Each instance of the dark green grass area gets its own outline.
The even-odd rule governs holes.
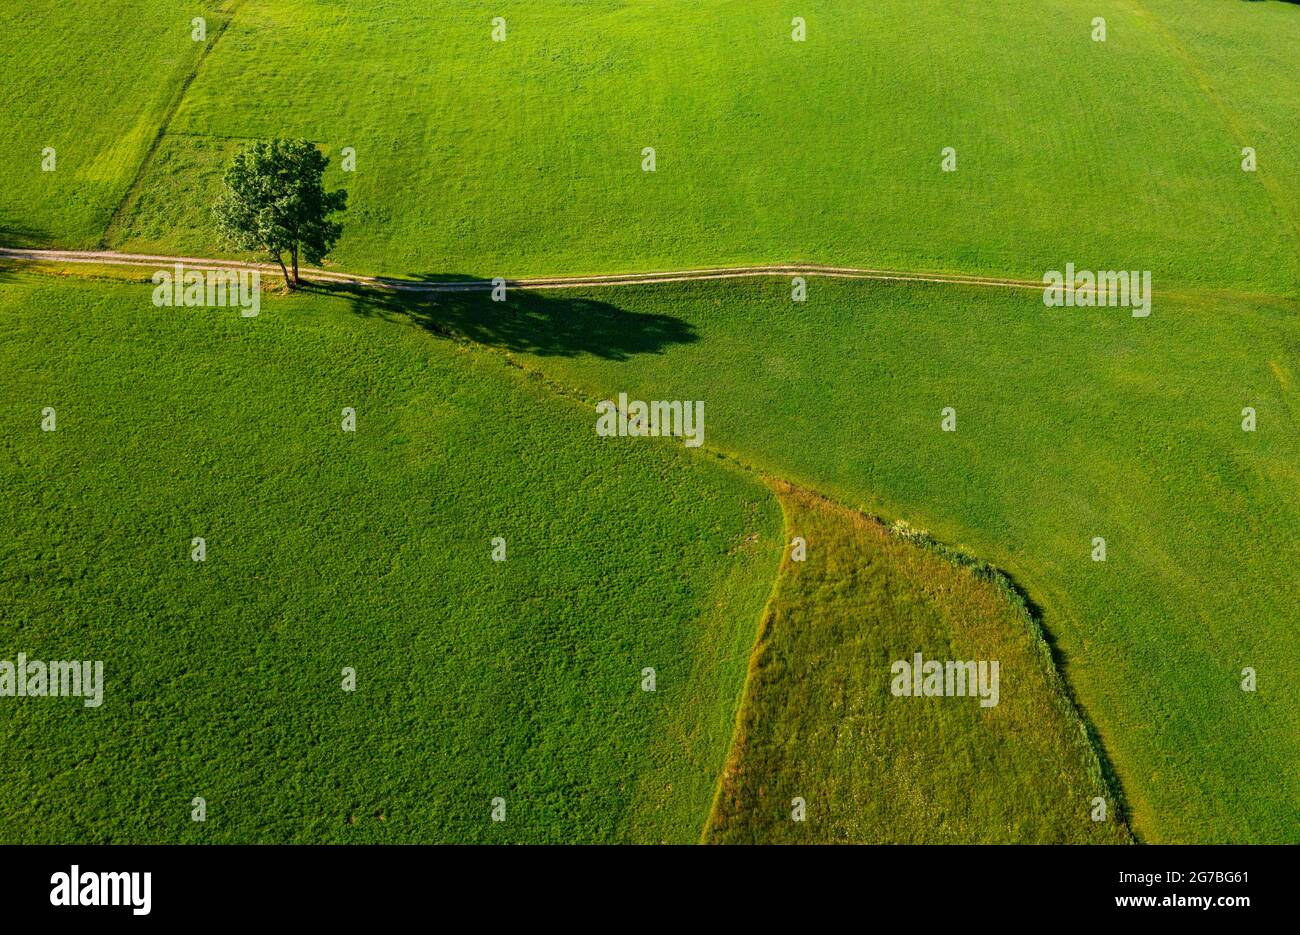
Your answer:
[[[1040,607],[1080,703],[1097,727],[1131,807],[1135,832],[1151,841],[1294,841],[1300,832],[1300,707],[1300,649],[1294,632],[1300,536],[1299,311],[1293,302],[1227,295],[1156,295],[1150,318],[1133,318],[1127,309],[1052,309],[1034,291],[810,280],[808,301],[794,304],[788,280],[660,285],[618,290],[619,307],[629,312],[680,319],[698,339],[623,360],[530,355],[520,359],[558,383],[601,396],[625,390],[632,399],[705,399],[705,444],[875,515],[905,520],[1007,571]],[[1107,539],[1107,562],[1091,561],[1093,537]],[[1258,671],[1258,692],[1240,690],[1245,667]],[[943,408],[955,408],[957,431],[941,431]],[[1257,410],[1258,431],[1241,430],[1246,406]]]
[[[796,562],[789,551],[754,654],[737,740],[706,838],[711,842],[1116,843],[1130,840],[1119,806],[1082,724],[1063,691],[1047,646],[1018,596],[982,566],[960,563],[909,535],[787,484],[775,483],[785,512],[787,543],[797,536],[806,542],[806,555]],[[982,708],[979,697],[896,697],[891,668],[896,659],[911,663],[917,651],[927,660],[997,661],[999,672],[997,703]],[[1093,821],[1096,797],[1107,802],[1103,820]],[[802,800],[803,820],[794,820],[795,799]]]
[[[178,253],[182,255],[214,255],[223,245],[213,239],[213,205],[226,168],[236,152],[250,141],[237,139],[225,140],[168,133],[161,138],[150,159],[144,181],[132,191],[122,207],[110,236],[114,246],[129,245],[131,251],[147,253]],[[154,178],[184,179],[190,195],[182,196],[170,187],[152,184]],[[239,254],[260,262],[267,260],[264,254]],[[192,231],[193,235],[177,238],[177,230]]]
[[[148,284],[82,284],[10,272],[0,282],[0,431],[5,508],[0,517],[0,659],[103,659],[106,700],[94,711],[69,698],[0,698],[0,841],[696,841],[725,759],[753,634],[778,561],[781,512],[755,478],[666,440],[598,439],[592,410],[556,395],[493,353],[436,337],[410,323],[366,321],[344,299],[266,297],[260,317],[244,320],[232,309],[155,309]],[[191,537],[206,537],[207,561],[190,561]],[[190,821],[193,797],[207,799],[208,822]],[[507,539],[507,561],[491,562],[491,537]],[[57,432],[39,431],[44,406],[56,408]],[[339,430],[344,406],[356,408],[357,432]],[[643,668],[656,668],[658,692],[641,692]],[[506,799],[507,822],[490,821],[491,799]],[[344,666],[356,669],[357,692],[341,691]]]

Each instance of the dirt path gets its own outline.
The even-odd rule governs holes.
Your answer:
[[[808,264],[784,264],[653,272],[505,279],[507,288],[532,289],[552,289],[621,286],[742,278],[807,276],[888,281],[940,283],[1011,289],[1043,290],[1042,281]],[[281,276],[276,265],[219,259],[94,251],[24,249],[0,247],[0,258],[37,263],[161,267],[179,264],[196,269],[256,269],[269,275]],[[493,281],[437,282],[357,275],[305,267],[301,272],[304,279],[316,282],[364,286],[401,292],[444,293],[491,290]]]

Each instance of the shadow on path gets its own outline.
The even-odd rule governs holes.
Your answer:
[[[573,357],[586,354],[609,360],[626,360],[636,355],[661,353],[667,347],[699,340],[693,325],[673,316],[629,311],[592,298],[567,295],[558,289],[547,293],[509,288],[504,301],[492,301],[490,281],[464,276],[431,274],[412,277],[409,281],[463,285],[464,291],[422,293],[351,284],[304,283],[301,291],[348,297],[356,314],[386,318],[405,317],[444,337],[460,338],[516,352],[550,356]]]

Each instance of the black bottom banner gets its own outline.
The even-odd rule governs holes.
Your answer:
[[[0,893],[7,922],[30,918],[84,922],[113,919],[126,924],[233,921],[291,918],[301,922],[396,921],[422,909],[471,910],[489,919],[628,921],[659,918],[679,905],[697,920],[714,906],[719,917],[746,915],[745,905],[793,918],[886,918],[900,912],[936,921],[1108,917],[1233,925],[1235,921],[1284,913],[1295,897],[1288,880],[1295,852],[1278,847],[826,847],[810,848],[314,846],[118,846],[0,846]]]

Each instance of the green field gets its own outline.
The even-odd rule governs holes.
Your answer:
[[[927,550],[799,493],[782,492],[786,515],[754,474],[670,443],[597,438],[581,398],[509,364],[509,354],[629,361],[696,339],[676,317],[633,313],[590,296],[534,296],[505,314],[478,300],[439,303],[439,313],[361,293],[274,298],[250,321],[231,311],[154,309],[147,282],[70,283],[22,272],[1,280],[5,486],[11,492],[1,555],[12,649],[34,658],[104,658],[106,703],[89,715],[76,699],[27,700],[5,721],[0,743],[17,765],[0,787],[3,841],[692,841],[703,833],[727,755],[783,788],[812,773],[749,762],[757,737],[782,725],[768,711],[799,712],[816,728],[791,752],[803,769],[822,761],[829,769],[812,785],[836,820],[789,827],[730,771],[708,837],[717,840],[913,840],[1123,840],[1123,820],[1095,826],[1085,817],[1091,795],[1109,792],[1032,626],[1005,593]],[[1002,706],[980,718],[959,703],[924,719],[858,689],[886,677],[888,655],[948,648],[1000,658],[1008,679]],[[752,677],[743,720],[750,744],[732,741],[747,664],[783,540],[797,533],[812,542],[814,561],[782,573],[757,657],[768,675],[769,645],[795,651],[815,677],[770,684]],[[865,731],[914,768],[846,747],[825,742],[846,730]],[[791,620],[810,622],[819,653],[782,645]],[[849,690],[867,706],[845,713],[825,700]],[[189,555],[191,535],[204,534],[210,554],[201,565]],[[358,412],[355,436],[339,429],[343,402]],[[190,821],[192,796],[208,801],[209,821]],[[506,797],[508,822],[489,821],[494,796]],[[507,538],[507,561],[490,561],[491,537]],[[656,668],[656,693],[639,691],[644,665]],[[57,431],[39,431],[44,406],[55,407]],[[341,690],[343,666],[357,670],[358,691]]]
[[[1121,843],[1130,838],[1116,811],[1122,811],[1074,709],[1062,690],[1049,650],[1018,596],[985,568],[965,563],[824,499],[778,482],[788,538],[799,535],[808,551],[795,561],[789,552],[751,666],[742,722],[706,838],[715,843],[897,842],[902,843]],[[891,693],[891,660],[911,660],[916,651],[928,659],[998,660],[999,696],[991,706],[969,698],[898,698]],[[1107,803],[1104,821],[1091,820],[1097,796]],[[796,797],[807,811],[801,822],[790,818]]]
[[[6,699],[0,726],[0,841],[696,841],[723,765],[753,635],[780,554],[780,509],[759,480],[674,445],[597,444],[587,409],[555,396],[489,352],[434,338],[421,328],[364,319],[343,302],[312,297],[268,302],[253,320],[231,311],[154,309],[148,284],[84,285],[25,275],[0,281],[0,469],[7,500],[0,522],[4,658],[104,660],[105,704],[91,711],[75,699]],[[208,822],[190,821],[192,796],[207,798]],[[357,409],[356,434],[340,431],[342,407]],[[190,561],[190,539],[207,538],[207,561]],[[42,407],[56,408],[57,431],[40,431]],[[489,820],[493,797],[507,799],[507,821]],[[657,692],[641,691],[642,668],[656,668]],[[507,539],[506,561],[491,561],[492,537]],[[357,670],[356,693],[341,690],[344,666]]]
[[[1035,276],[1071,260],[1093,269],[1151,269],[1158,283],[1204,283],[1295,291],[1300,265],[1300,155],[1288,130],[1300,122],[1293,53],[1300,44],[1300,10],[1279,2],[1071,0],[965,7],[892,0],[868,4],[802,2],[808,41],[791,42],[791,9],[776,0],[720,0],[708,4],[595,2],[409,4],[401,0],[246,0],[199,69],[107,240],[113,248],[207,254],[217,250],[208,215],[225,158],[244,140],[279,135],[311,138],[336,157],[345,146],[357,150],[356,172],[335,174],[353,195],[347,230],[334,259],[348,269],[396,274],[526,275],[796,260]],[[108,159],[112,119],[87,127],[64,122],[56,99],[76,95],[90,122],[129,75],[43,74],[39,97],[0,117],[0,138],[21,150],[35,173],[43,120],[77,132],[67,166]],[[151,32],[130,39],[183,72],[192,4],[176,1],[143,14],[120,2],[118,22],[146,21]],[[49,206],[30,222],[52,243],[81,245],[89,235],[85,220],[60,221]],[[60,54],[52,49],[1,60],[5,85],[36,83],[28,64]],[[1240,171],[1242,146],[1258,150],[1259,171]],[[507,18],[507,41],[491,41],[492,17]],[[1089,38],[1094,16],[1108,20],[1107,42]],[[957,172],[939,171],[945,146],[957,150]],[[656,172],[640,171],[645,146],[656,149]],[[29,40],[0,26],[0,47]],[[72,4],[107,20],[103,4]],[[120,194],[115,188],[97,208],[101,216]],[[166,42],[149,38],[171,20]],[[24,220],[19,201],[4,212]]]
[[[186,81],[227,20],[214,0],[109,0],[101,3],[30,0],[7,10],[0,29],[0,161],[5,167],[5,183],[0,186],[0,241],[7,245],[95,247],[104,239],[118,205],[126,199],[147,156],[180,99]],[[207,42],[192,39],[190,21],[197,15],[207,19]],[[54,149],[53,171],[42,170],[43,150]]]
[[[89,713],[66,700],[9,707],[0,721],[0,841],[348,841],[1082,840],[1293,842],[1300,840],[1300,646],[1297,642],[1300,430],[1300,5],[1272,0],[1017,0],[1007,3],[547,0],[348,0],[33,0],[0,20],[0,244],[222,256],[210,211],[229,157],[249,140],[301,136],[331,155],[328,183],[350,193],[333,267],[431,280],[803,262],[1038,278],[1066,266],[1152,272],[1153,311],[1045,307],[1037,290],[812,278],[802,304],[785,278],[633,286],[419,298],[341,287],[266,298],[263,313],[153,307],[141,271],[0,269],[1,657],[104,658],[112,703]],[[1043,666],[994,719],[950,709],[916,722],[873,686],[910,642],[1041,663],[1040,620],[1058,672]],[[591,403],[616,395],[706,402],[705,448],[596,437]],[[838,546],[799,569],[780,557],[797,515]],[[1123,807],[1105,827],[1076,821],[1107,767]],[[928,530],[941,547],[887,538],[855,512]],[[947,562],[947,546],[1009,575],[1010,593]],[[788,823],[788,798],[812,783],[816,822]],[[933,735],[952,759],[924,767]],[[339,431],[344,406],[357,407],[357,433]],[[190,562],[189,541],[208,539],[208,561]],[[57,408],[58,432],[40,431],[42,407]],[[489,820],[493,796],[507,799],[508,822]],[[807,42],[790,41],[793,15],[807,20]],[[508,561],[490,559],[494,535],[508,539]],[[640,691],[644,667],[656,668],[658,691]],[[1258,671],[1258,691],[1240,690],[1244,667]],[[1076,707],[1096,746],[1077,743]],[[189,821],[200,794],[211,818]]]
[[[619,389],[633,398],[704,399],[709,409],[708,445],[874,514],[903,519],[1008,571],[1037,603],[1065,661],[1067,677],[1105,742],[1142,837],[1151,841],[1295,840],[1300,831],[1300,780],[1290,766],[1300,754],[1300,656],[1293,630],[1300,530],[1300,426],[1297,421],[1298,308],[1289,300],[1230,301],[1194,295],[1158,299],[1149,319],[1135,319],[1124,309],[1047,309],[1036,292],[909,284],[857,284],[813,279],[807,303],[794,305],[784,279],[748,283],[660,285],[620,290],[618,303],[631,314],[672,316],[701,338],[623,361],[529,355],[520,358],[558,383],[600,395]],[[1240,691],[1241,670],[1250,665],[1261,675],[1258,693]],[[941,410],[950,405],[957,412],[957,432],[941,432]],[[1107,539],[1107,562],[1090,560],[1093,536]],[[1258,431],[1242,432],[1241,409],[1257,409]]]

